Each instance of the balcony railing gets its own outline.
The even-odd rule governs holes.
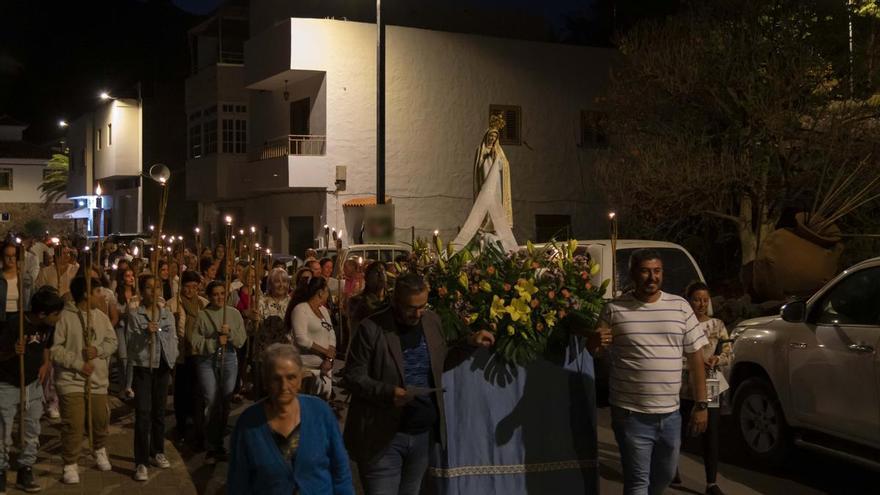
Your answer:
[[[322,135],[287,135],[267,141],[261,149],[258,149],[256,154],[251,156],[251,161],[263,160],[277,158],[291,155],[300,156],[318,156],[326,154],[326,136]]]

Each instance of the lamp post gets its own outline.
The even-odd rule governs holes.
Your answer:
[[[612,291],[612,297],[617,297],[617,290],[618,282],[617,284],[616,253],[617,249],[618,229],[617,217],[615,212],[610,212],[608,216],[610,223],[611,258]]]
[[[385,205],[385,26],[381,6],[381,0],[376,0],[377,46],[377,139],[376,148],[377,152],[376,167],[376,205]]]

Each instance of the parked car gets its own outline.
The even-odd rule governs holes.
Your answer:
[[[730,379],[734,415],[741,439],[752,456],[770,462],[782,462],[792,445],[803,447],[844,458],[880,470],[880,356],[877,351],[880,346],[880,256],[860,263],[843,272],[807,300],[797,300],[784,305],[779,316],[759,318],[742,322],[733,330],[734,345]]]

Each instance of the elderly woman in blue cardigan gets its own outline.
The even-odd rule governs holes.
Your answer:
[[[327,404],[319,398],[299,394],[303,371],[301,356],[291,344],[271,344],[264,352],[261,372],[269,393],[267,398],[252,405],[238,418],[231,441],[231,457],[228,471],[227,494],[247,494],[354,495],[349,462],[336,418]]]

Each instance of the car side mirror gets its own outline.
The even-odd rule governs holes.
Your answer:
[[[801,300],[796,300],[784,305],[781,310],[781,316],[784,321],[794,323],[804,322],[806,317],[806,302]]]

